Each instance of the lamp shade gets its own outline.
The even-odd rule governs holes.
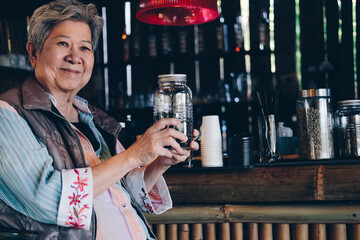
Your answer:
[[[178,26],[187,25],[199,24],[211,21],[217,18],[219,15],[217,8],[217,4],[216,0],[139,0],[136,16],[138,20],[146,23],[160,25]]]

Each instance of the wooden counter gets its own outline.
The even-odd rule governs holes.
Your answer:
[[[211,168],[174,168],[169,170],[164,176],[168,185],[174,204],[218,204],[275,202],[297,202],[326,201],[360,201],[360,160],[345,160],[341,161],[331,160],[327,161],[283,162],[271,164],[257,164],[253,168],[245,169],[237,167]]]
[[[196,167],[192,168],[174,167],[164,174],[174,203],[173,208],[160,215],[145,215],[159,240],[185,239],[240,240],[246,239],[255,240],[284,240],[293,239],[316,240],[335,240],[360,239],[360,160],[350,160],[302,161],[292,161],[267,164],[257,164],[252,168],[246,169],[238,167],[210,168]]]

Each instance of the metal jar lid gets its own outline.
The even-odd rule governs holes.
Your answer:
[[[338,105],[341,106],[360,106],[360,100],[356,99],[352,99],[354,100],[346,100],[338,101]]]
[[[299,92],[299,96],[300,98],[317,97],[329,97],[331,96],[331,92],[330,89],[325,88],[322,88],[318,89],[314,89],[300,90]]]
[[[161,74],[163,75],[158,75],[158,83],[169,82],[185,82],[187,81],[186,76],[186,74]]]

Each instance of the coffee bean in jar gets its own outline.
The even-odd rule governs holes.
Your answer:
[[[299,151],[299,158],[305,160],[312,160],[329,159],[334,158],[334,142],[333,133],[334,123],[330,89],[311,89],[307,90],[301,90],[299,93],[299,97],[297,101],[297,123]]]
[[[340,157],[360,157],[360,100],[345,100],[338,102],[338,108],[335,114],[335,127],[337,135],[338,144],[338,153]]]

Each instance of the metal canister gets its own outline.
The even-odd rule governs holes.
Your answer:
[[[360,156],[360,100],[345,100],[338,102],[338,108],[335,114],[335,127],[337,135],[338,145],[337,143],[338,148],[338,152],[340,157],[356,157]]]
[[[330,159],[335,157],[334,150],[334,139],[333,135],[334,125],[333,110],[331,100],[331,94],[330,89],[315,89],[301,90],[299,93],[299,97],[297,101],[297,126],[299,150],[299,158],[306,160],[311,160]]]

